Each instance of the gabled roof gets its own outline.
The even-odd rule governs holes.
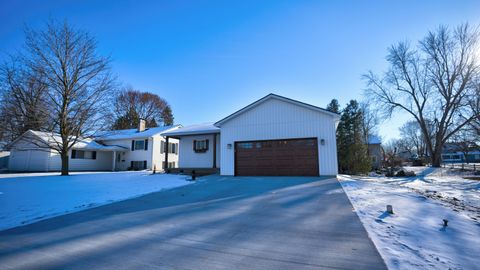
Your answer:
[[[214,123],[205,123],[201,124],[198,124],[186,126],[181,128],[163,133],[162,135],[167,136],[183,136],[190,135],[209,134],[220,133],[220,128],[214,126]]]
[[[158,127],[148,128],[141,132],[138,132],[137,129],[114,130],[108,131],[104,131],[96,133],[94,137],[97,140],[103,141],[114,140],[127,139],[148,138],[159,134],[163,135],[163,133],[170,131],[175,130],[181,127],[181,125],[174,125],[170,126],[164,126]]]
[[[47,148],[58,147],[58,143],[62,142],[60,135],[56,133],[36,131],[32,130],[29,130],[12,142],[9,146],[10,147],[17,142],[22,140],[31,142],[41,148]],[[73,145],[73,149],[87,150],[110,151],[125,150],[125,148],[120,146],[112,146],[104,145],[100,144],[89,138],[79,138],[79,140]]]
[[[252,109],[268,100],[275,99],[279,100],[299,106],[316,111],[323,113],[332,117],[337,120],[340,118],[340,115],[338,114],[316,106],[295,100],[281,96],[276,94],[271,93],[266,96],[237,111],[222,119],[214,124],[214,125],[218,127],[230,120],[238,116],[243,113]]]

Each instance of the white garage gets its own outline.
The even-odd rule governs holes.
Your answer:
[[[165,136],[180,139],[180,150],[179,163],[181,168],[205,168],[205,164],[211,164],[212,168],[218,168],[218,162],[221,175],[230,175],[241,176],[250,175],[303,176],[336,175],[337,169],[336,128],[340,117],[339,115],[316,106],[273,94],[269,94],[219,121],[210,125],[187,126],[174,131],[165,133]]]

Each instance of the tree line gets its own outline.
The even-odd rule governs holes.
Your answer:
[[[155,94],[136,90],[131,87],[121,87],[111,69],[112,58],[99,54],[97,40],[87,32],[76,28],[65,22],[50,20],[43,29],[34,29],[27,27],[25,31],[25,45],[23,49],[10,56],[8,60],[0,64],[0,142],[10,143],[28,130],[42,131],[51,135],[49,145],[31,138],[33,143],[53,149],[60,154],[62,162],[62,175],[68,175],[68,153],[76,142],[82,138],[88,137],[103,129],[122,129],[135,128],[140,118],[145,119],[150,127],[173,124],[174,119],[171,108],[166,100]]]
[[[400,138],[391,142],[385,147],[384,160],[390,164],[396,164],[395,156],[402,151],[428,162],[435,167],[441,166],[443,152],[446,143],[453,143],[459,146],[457,150],[465,153],[480,144],[480,63],[479,28],[465,24],[452,28],[443,25],[429,32],[414,45],[405,41],[392,45],[388,50],[387,58],[388,68],[384,73],[369,72],[363,76],[367,85],[365,94],[371,105],[370,112],[377,111],[380,119],[389,120],[396,113],[408,114],[412,119],[400,128]],[[362,144],[367,144],[366,137],[370,132],[365,132],[369,125],[361,120],[369,118],[356,101],[351,101],[342,111],[338,111],[338,102],[328,105],[329,110],[341,112],[341,118],[337,132],[339,167],[340,172],[349,173],[364,173],[369,169],[366,151]]]

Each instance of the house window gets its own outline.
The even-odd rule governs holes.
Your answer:
[[[178,154],[178,143],[168,143],[168,153]],[[166,142],[162,141],[161,142],[160,151],[161,153],[165,153],[166,151]]]
[[[73,159],[96,159],[96,151],[90,151],[76,150],[72,150],[71,157]]]
[[[165,141],[161,141],[160,152],[161,153],[165,153],[165,143],[166,145]]]
[[[130,169],[135,170],[142,170],[147,168],[147,161],[145,160],[143,161],[131,161]]]
[[[193,144],[193,148],[194,152],[198,153],[202,153],[207,151],[208,149],[209,144],[209,140],[194,140]]]
[[[169,153],[176,154],[178,154],[178,143],[169,143]]]
[[[176,163],[174,162],[168,162],[168,168],[176,168]],[[162,168],[165,168],[165,161],[163,161],[162,164]]]
[[[144,148],[145,142],[142,140],[137,140],[139,141],[135,141],[135,148],[133,149],[138,150],[144,150],[145,146]]]

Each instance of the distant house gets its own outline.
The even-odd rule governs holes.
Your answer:
[[[220,175],[228,175],[243,176],[247,175],[304,176],[337,175],[336,129],[340,115],[315,106],[274,94],[269,94],[215,123],[204,124],[185,127],[164,133],[167,138],[180,140],[179,168],[188,169],[220,169]]]
[[[145,124],[142,120],[138,129],[117,130],[101,132],[92,138],[80,138],[69,153],[69,170],[74,171],[135,170],[148,169],[161,171],[165,166],[176,167],[178,163],[178,140],[171,140],[168,154],[169,164],[164,164],[166,145],[162,133],[180,128],[180,126],[169,126],[149,128],[145,128]],[[59,153],[51,148],[57,143],[61,141],[59,135],[50,133],[29,130],[9,145],[10,152],[9,171],[59,171],[61,167],[61,159]]]
[[[382,167],[383,155],[383,150],[381,146],[381,138],[375,135],[370,135],[368,138],[368,143],[367,145],[368,149],[368,153],[371,158],[372,162],[372,168],[375,169],[379,169]]]
[[[465,151],[465,144],[461,143],[445,143],[442,153],[442,161],[445,163],[480,163],[480,147],[473,145],[468,147],[468,151]]]
[[[6,144],[7,143],[1,142],[0,143],[0,170],[3,170],[8,169],[8,164],[9,160],[10,152],[5,150]]]

